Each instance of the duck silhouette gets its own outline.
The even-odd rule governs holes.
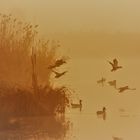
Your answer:
[[[60,59],[56,60],[55,64],[48,67],[50,69],[57,68],[55,67],[60,67],[62,65],[66,63],[67,62],[63,59]]]
[[[103,107],[102,111],[98,111],[96,112],[98,119],[100,117],[104,119],[102,120],[106,120],[106,109],[107,108]]]
[[[120,93],[121,93],[127,90],[136,90],[136,88],[129,88],[129,86],[126,86],[118,88],[119,92]]]
[[[111,72],[113,72],[121,68],[122,68],[122,66],[118,66],[118,61],[115,57],[115,59],[113,59],[113,62],[108,61],[109,63],[109,65],[110,63],[112,67]]]
[[[106,79],[102,77],[102,79],[97,81],[98,84],[102,84],[103,87],[104,85],[104,84],[106,80]]]
[[[79,100],[79,104],[77,103],[78,104],[74,103],[71,103],[71,107],[74,108],[79,108],[81,112],[82,106],[82,100]]]
[[[52,70],[53,73],[55,73],[55,78],[59,78],[65,74],[68,72],[66,71],[65,71],[61,73],[55,72],[57,71]]]
[[[108,83],[109,85],[114,87],[116,89],[117,88],[116,85],[116,80],[112,80],[114,81],[109,81]]]

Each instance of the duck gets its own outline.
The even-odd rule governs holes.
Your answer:
[[[114,81],[109,81],[108,83],[109,85],[114,87],[116,90],[116,80],[112,80]]]
[[[97,116],[98,117],[100,117],[104,119],[102,120],[106,120],[106,109],[107,108],[103,107],[102,111],[98,111],[96,112]]]
[[[103,76],[102,79],[98,80],[97,82],[98,84],[102,84],[103,87],[106,80]]]
[[[49,66],[48,68],[51,69],[58,67],[59,67],[67,62],[65,61],[67,60],[61,59],[57,59],[59,60],[56,60],[54,65]]]
[[[117,70],[122,68],[122,66],[118,66],[118,60],[116,58],[112,60],[114,61],[112,62],[108,61],[109,63],[109,65],[110,63],[112,67],[111,72],[113,72]]]
[[[79,100],[79,104],[71,103],[72,108],[80,108],[81,111],[82,105],[82,100]]]
[[[65,74],[66,73],[68,72],[66,71],[65,71],[61,73],[55,72],[57,71],[52,70],[53,73],[54,71],[55,75],[56,73],[55,78],[59,78]]]
[[[118,88],[119,92],[120,93],[121,93],[127,90],[136,90],[136,88],[129,88],[129,86],[126,86]]]

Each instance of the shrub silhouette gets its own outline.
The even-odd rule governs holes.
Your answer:
[[[53,64],[56,60],[56,52],[58,44],[53,42],[53,46],[50,40],[45,41],[40,39],[37,31],[38,25],[33,25],[19,21],[10,15],[6,15],[0,14],[0,115],[5,116],[21,116],[40,115],[44,115],[53,114],[57,112],[61,113],[65,113],[65,108],[69,103],[69,95],[67,91],[68,89],[63,87],[59,87],[55,88],[51,87],[51,82],[50,78],[52,71],[48,67]]]

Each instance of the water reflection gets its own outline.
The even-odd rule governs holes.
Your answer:
[[[63,140],[66,136],[67,131],[69,130],[69,126],[70,122],[65,120],[65,116],[61,116],[57,117],[49,116],[51,117],[39,117],[15,118],[1,118],[0,121],[0,140],[49,140]]]
[[[139,127],[140,122],[139,119],[139,115],[135,116],[130,113],[129,112],[129,117],[122,117],[121,118],[120,113],[115,114],[114,112],[107,112],[108,116],[106,120],[99,119],[96,114],[96,110],[95,110],[91,113],[88,112],[83,109],[82,113],[77,109],[72,109],[68,112],[67,112],[65,116],[53,117],[52,116],[48,117],[38,117],[10,118],[6,118],[0,119],[0,140],[84,140],[88,139],[88,140],[92,139],[99,140],[113,140],[113,138],[121,138],[124,140],[133,140],[131,139],[139,140],[139,132],[137,131]]]

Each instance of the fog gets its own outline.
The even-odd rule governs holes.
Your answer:
[[[94,123],[104,129],[101,130],[105,136],[105,139],[111,138],[112,133],[122,135],[128,139],[132,139],[132,135],[128,133],[136,129],[138,130],[139,116],[140,111],[136,108],[139,106],[139,86],[140,80],[138,76],[140,68],[140,54],[139,56],[140,48],[140,40],[139,42],[140,34],[140,1],[136,0],[64,0],[11,0],[13,1],[5,0],[0,0],[0,12],[5,13],[10,13],[22,20],[35,24],[39,24],[39,32],[46,38],[60,40],[62,47],[62,51],[71,58],[66,66],[68,70],[68,74],[59,81],[53,81],[60,84],[64,84],[75,90],[79,97],[77,98],[82,98],[84,107],[83,113],[94,113],[91,115],[95,115],[96,110],[102,108],[102,106],[106,106],[108,111],[108,115],[110,119],[109,126],[102,124],[94,118],[97,116],[93,116],[91,129],[95,129]],[[110,80],[117,79],[119,87],[127,85],[138,90],[134,91],[129,91],[119,96],[119,94],[114,89],[107,86],[107,85],[103,88],[97,85],[96,81],[100,79],[102,76]],[[96,129],[94,134],[84,133],[85,127],[87,124],[84,116],[80,118],[76,118],[81,126],[76,133],[79,135],[79,139],[82,137],[93,137],[101,139],[100,131]],[[130,116],[137,116],[138,120],[133,117],[127,119],[129,128],[128,129],[126,124],[121,130],[123,119],[118,118],[120,116],[115,114],[119,108],[125,108]],[[114,73],[110,73],[111,65],[106,61],[114,59],[112,58],[117,58],[120,64],[124,68]],[[135,140],[140,138],[138,132],[133,134]],[[130,126],[132,122],[134,122],[132,128]],[[114,116],[112,120],[111,115]]]
[[[30,19],[31,21],[38,22],[45,31],[50,33],[57,32],[66,32],[78,30],[83,31],[93,30],[108,31],[112,32],[116,31],[135,32],[139,32],[140,30],[140,14],[139,16],[140,11],[139,7],[140,5],[140,1],[136,0],[101,0],[62,0],[27,0],[21,1],[23,0],[11,0],[13,1],[5,0],[0,0],[0,5],[2,13],[3,12],[11,12],[19,16],[19,17],[23,17],[26,19]]]

